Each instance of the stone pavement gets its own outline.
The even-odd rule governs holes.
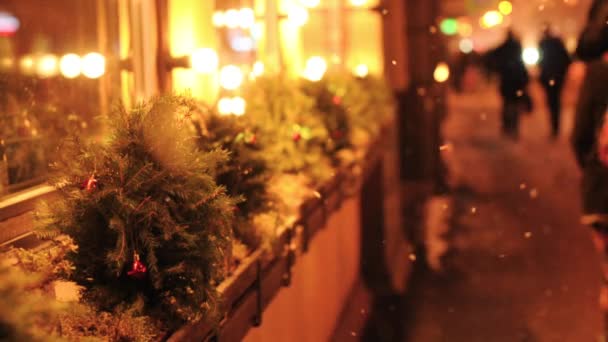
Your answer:
[[[601,330],[601,314],[597,307],[597,295],[600,283],[599,261],[587,230],[578,224],[580,206],[578,192],[579,174],[568,145],[566,133],[556,143],[549,140],[548,116],[539,102],[536,112],[522,121],[522,140],[513,143],[499,136],[499,100],[493,92],[486,90],[472,95],[450,95],[450,113],[444,125],[445,145],[442,152],[450,173],[452,216],[450,231],[445,238],[451,249],[443,258],[443,268],[440,273],[419,266],[410,281],[406,299],[376,299],[376,309],[385,313],[384,319],[374,318],[376,324],[368,324],[362,340],[400,340],[416,342],[463,341],[598,341]],[[567,106],[564,115],[564,131],[569,132],[572,120],[572,106]],[[543,101],[537,88],[533,95],[537,101]]]

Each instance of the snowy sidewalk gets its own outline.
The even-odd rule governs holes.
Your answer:
[[[448,239],[450,251],[445,258],[444,271],[438,274],[426,270],[412,277],[404,310],[404,339],[414,342],[454,341],[596,341],[601,328],[601,316],[597,307],[597,294],[600,282],[599,265],[588,233],[579,224],[578,172],[565,137],[553,144],[548,138],[548,119],[543,106],[537,103],[537,112],[522,121],[522,138],[520,142],[504,141],[499,134],[499,104],[495,94],[488,92],[471,96],[450,96],[450,113],[444,126],[445,147],[443,153],[449,169],[453,218]],[[572,112],[565,109],[565,130],[569,130]]]

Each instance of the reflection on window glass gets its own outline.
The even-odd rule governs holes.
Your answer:
[[[115,26],[112,21],[116,21],[115,0],[3,0],[0,4],[0,157],[0,196],[43,182],[48,171],[48,166],[58,152],[61,139],[71,133],[91,137],[99,132],[100,126],[95,120],[113,98],[109,85],[114,65],[119,65],[111,56],[117,56],[119,47]]]

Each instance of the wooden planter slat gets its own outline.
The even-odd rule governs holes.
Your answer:
[[[354,163],[339,170],[330,180],[320,187],[316,196],[307,200],[300,206],[299,217],[279,234],[272,247],[272,257],[258,250],[244,260],[231,277],[225,280],[218,288],[228,312],[226,317],[215,331],[208,324],[198,323],[185,327],[174,334],[167,340],[172,342],[183,341],[239,341],[243,339],[251,327],[263,323],[263,312],[283,286],[288,286],[290,279],[290,270],[295,260],[295,252],[291,246],[295,227],[303,226],[302,246],[298,246],[303,252],[307,251],[308,244],[319,230],[324,227],[330,215],[340,207],[345,198],[359,191],[363,180],[367,178],[383,157],[383,137],[387,136],[385,128],[377,139],[370,144],[362,163]]]

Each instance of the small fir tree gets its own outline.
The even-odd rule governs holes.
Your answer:
[[[277,209],[277,199],[268,192],[267,186],[272,176],[271,170],[263,156],[264,151],[260,148],[255,131],[249,128],[238,116],[221,116],[208,107],[201,107],[199,111],[200,115],[192,120],[197,133],[199,148],[204,151],[223,150],[227,151],[230,157],[227,163],[221,165],[216,171],[215,178],[218,183],[226,188],[230,196],[242,199],[237,205],[236,216],[237,220],[234,233],[237,238],[251,248],[259,247],[260,239],[260,233],[252,223],[254,216]]]
[[[281,76],[258,78],[254,84],[246,89],[245,96],[247,103],[247,113],[243,118],[249,126],[255,127],[256,138],[260,145],[269,164],[276,172],[293,173],[305,172],[311,176],[313,184],[331,175],[330,163],[324,149],[329,133],[322,120],[319,116],[314,114],[315,108],[315,99],[303,93],[299,88],[297,82],[288,80]]]
[[[337,152],[350,146],[350,126],[348,114],[343,102],[343,95],[340,91],[341,89],[332,84],[327,78],[324,78],[317,82],[302,80],[302,89],[305,94],[315,99],[315,114],[319,116],[329,133],[329,137],[325,144],[325,151],[335,159]]]
[[[57,175],[51,181],[63,195],[60,200],[43,204],[37,215],[40,235],[48,237],[61,233],[71,236],[78,246],[78,251],[69,255],[76,269],[72,278],[86,287],[85,298],[109,312],[126,302],[134,302],[141,298],[145,300],[147,314],[160,313],[170,323],[179,323],[213,313],[215,307],[216,285],[225,276],[226,264],[229,258],[235,200],[226,195],[226,190],[215,183],[213,176],[219,164],[226,162],[226,153],[222,151],[199,152],[194,147],[195,140],[187,126],[192,107],[189,100],[175,95],[156,98],[129,111],[119,106],[109,118],[111,136],[106,144],[89,145],[74,138],[63,144],[61,158],[53,165]]]

